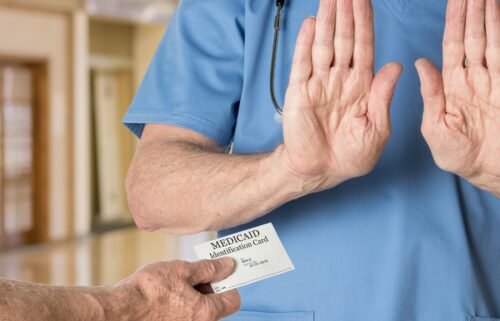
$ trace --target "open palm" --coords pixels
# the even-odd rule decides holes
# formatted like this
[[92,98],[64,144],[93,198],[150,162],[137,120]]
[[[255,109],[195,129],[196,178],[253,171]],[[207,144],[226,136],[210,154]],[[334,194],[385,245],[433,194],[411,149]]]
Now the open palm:
[[464,177],[477,186],[498,194],[500,190],[500,10],[497,0],[450,0],[448,4],[446,28],[443,44],[443,70],[441,74],[428,60],[418,60],[417,65],[421,80],[425,107],[422,127],[422,131],[437,164],[440,168]]
[[366,174],[374,167],[391,132],[389,116],[389,107],[397,81],[402,69],[400,65],[395,63],[387,64],[375,77],[373,72],[374,52],[373,11],[369,0],[349,1],[321,0],[317,19],[311,18],[306,19],[298,36],[290,80],[285,100],[284,123],[285,149],[289,166],[295,174],[319,178],[319,189],[328,188],[348,179]]

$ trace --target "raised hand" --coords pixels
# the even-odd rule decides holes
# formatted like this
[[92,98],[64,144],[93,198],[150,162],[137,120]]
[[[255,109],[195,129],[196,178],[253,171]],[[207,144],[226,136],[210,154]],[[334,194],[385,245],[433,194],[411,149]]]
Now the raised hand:
[[443,68],[442,75],[428,60],[420,59],[416,64],[421,81],[421,89],[424,102],[424,110],[422,132],[432,152],[435,161],[440,168],[463,177],[475,185],[493,193],[500,197],[500,7],[497,0],[449,0],[447,12],[445,33],[443,43]]
[[316,191],[332,187],[348,179],[366,174],[374,167],[391,132],[389,109],[395,87],[402,69],[399,64],[391,63],[385,66],[374,77],[374,44],[373,11],[369,0],[321,0],[316,20],[311,17],[305,20],[298,36],[289,85],[286,95],[283,124],[284,128],[284,153],[287,166],[294,175],[313,179]]

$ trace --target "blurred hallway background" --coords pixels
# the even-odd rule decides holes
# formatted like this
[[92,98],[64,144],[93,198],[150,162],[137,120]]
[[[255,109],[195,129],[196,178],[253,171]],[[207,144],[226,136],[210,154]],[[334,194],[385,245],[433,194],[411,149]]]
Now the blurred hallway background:
[[179,238],[159,233],[140,232],[134,226],[127,205],[124,187],[125,176],[137,142],[120,122],[146,70],[171,16],[178,0],[0,0],[0,276],[30,281],[57,284],[106,284],[126,276],[145,264],[174,258],[193,259],[192,246],[207,239],[208,234]]

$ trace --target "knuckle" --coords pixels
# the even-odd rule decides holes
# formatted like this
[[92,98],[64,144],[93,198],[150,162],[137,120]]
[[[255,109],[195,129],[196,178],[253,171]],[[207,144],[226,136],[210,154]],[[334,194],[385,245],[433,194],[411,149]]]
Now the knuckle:
[[179,260],[175,260],[170,262],[170,268],[176,271],[183,271],[187,269],[187,263]]
[[487,49],[492,50],[496,50],[500,49],[500,41],[497,40],[497,41],[492,40],[488,39],[487,45]]
[[471,30],[466,32],[465,36],[465,40],[467,43],[467,40],[475,40],[473,41],[482,40],[486,40],[486,35],[484,31],[479,29],[477,30]]
[[465,46],[463,42],[459,42],[454,40],[444,40],[442,45],[444,53],[445,56],[450,55],[457,55],[457,52],[461,54],[464,49],[465,51]]
[[352,8],[352,0],[339,0],[338,3],[338,4],[343,10],[347,10]]
[[474,12],[474,11],[476,12],[482,10],[484,10],[484,0],[470,0],[469,3],[468,10]]
[[315,41],[313,45],[313,48],[317,50],[331,50],[331,46],[333,45],[333,37],[319,37],[319,36],[315,38]]
[[135,283],[142,287],[147,287],[152,283],[152,278],[149,272],[144,270],[140,270],[134,275],[134,279]]
[[354,44],[354,30],[346,29],[348,30],[343,30],[338,32],[335,34],[334,45],[338,48],[349,48],[353,46]]
[[155,274],[155,272],[158,268],[159,263],[154,263],[156,264],[151,264],[144,267],[140,270],[137,273],[137,277],[142,280],[147,279],[153,278]]
[[217,272],[216,262],[206,260],[208,261],[203,261],[200,266],[200,270],[201,269],[203,274],[209,276],[215,275]]
[[292,64],[295,65],[302,65],[308,62],[308,58],[303,55],[296,55],[293,57]]
[[175,277],[173,278],[176,279],[182,279],[186,278],[189,274],[189,267],[188,263],[183,261],[177,260],[174,261],[171,261],[169,265],[170,274]]
[[132,279],[132,283],[140,289],[144,293],[153,293],[157,289],[163,285],[169,283],[170,276],[164,273],[164,263],[156,263],[147,266],[138,271],[133,275]]

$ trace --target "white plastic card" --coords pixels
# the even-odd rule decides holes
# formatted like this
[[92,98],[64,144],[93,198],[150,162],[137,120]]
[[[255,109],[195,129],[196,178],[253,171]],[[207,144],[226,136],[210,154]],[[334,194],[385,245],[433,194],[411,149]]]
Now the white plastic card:
[[267,224],[256,227],[230,235],[196,246],[195,251],[199,259],[216,259],[224,257],[230,257],[234,259],[236,263],[235,272],[223,281],[217,282],[211,284],[215,293],[221,293],[268,278],[294,270],[294,267],[275,230],[271,222]]

